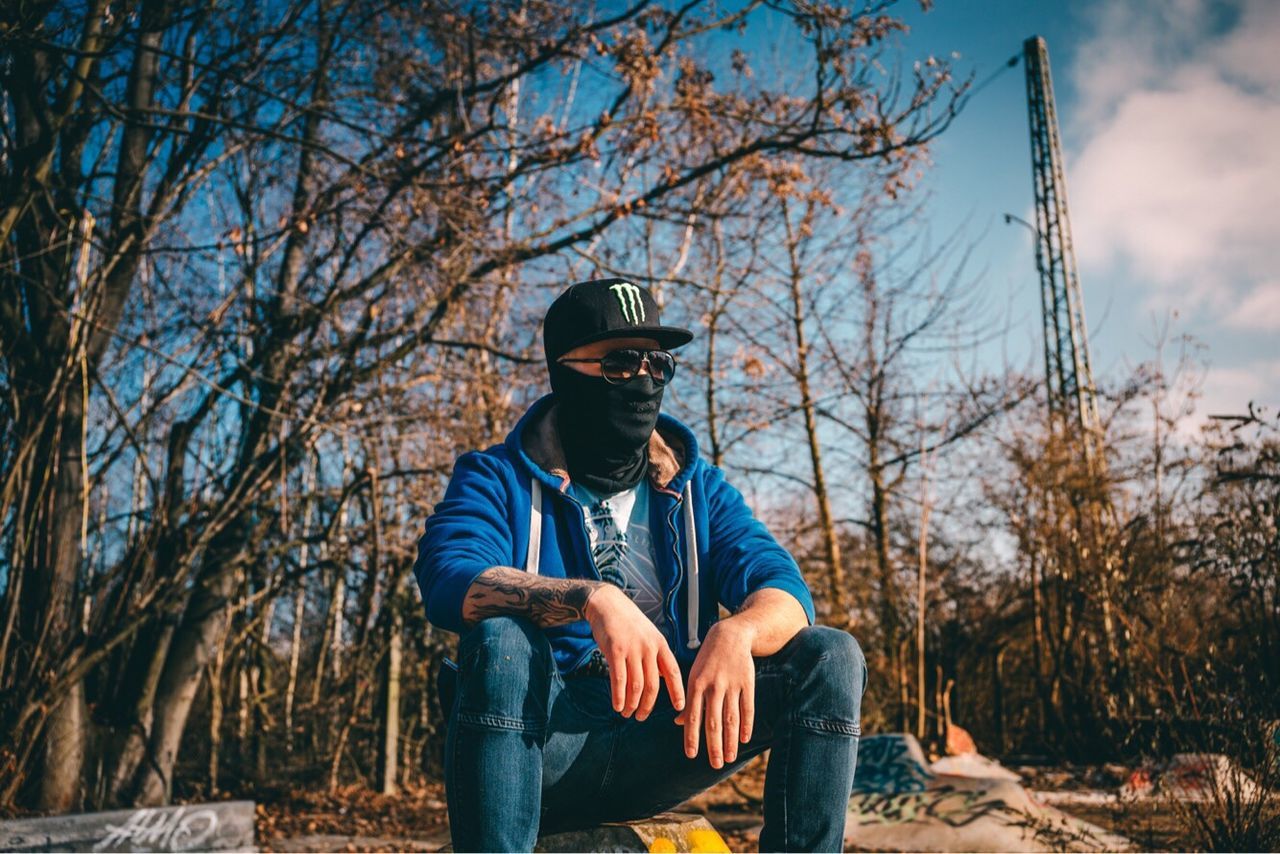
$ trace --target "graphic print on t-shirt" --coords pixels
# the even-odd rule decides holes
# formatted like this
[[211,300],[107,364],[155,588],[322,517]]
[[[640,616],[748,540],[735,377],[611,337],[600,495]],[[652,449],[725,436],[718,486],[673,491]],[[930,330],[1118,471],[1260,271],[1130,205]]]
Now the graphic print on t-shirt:
[[659,626],[664,626],[663,595],[653,557],[653,545],[649,527],[648,488],[644,483],[636,488],[604,498],[579,486],[573,490],[583,500],[588,512],[593,558],[602,579],[622,588],[646,615]]

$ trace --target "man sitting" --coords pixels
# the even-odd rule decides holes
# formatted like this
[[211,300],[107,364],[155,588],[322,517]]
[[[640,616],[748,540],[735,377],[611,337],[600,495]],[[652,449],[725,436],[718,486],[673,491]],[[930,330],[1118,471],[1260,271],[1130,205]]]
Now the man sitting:
[[679,803],[731,775],[759,752],[772,748],[766,779],[761,850],[841,850],[846,809],[854,772],[866,664],[855,640],[845,632],[812,625],[813,601],[795,562],[751,512],[721,471],[699,458],[693,432],[660,410],[664,389],[676,373],[673,349],[691,341],[690,331],[660,325],[658,306],[646,290],[621,278],[573,284],[552,305],[545,316],[544,345],[552,393],[531,406],[502,445],[460,456],[444,498],[427,521],[415,570],[430,622],[461,635],[457,689],[449,716],[444,766],[454,850],[530,851],[540,833],[649,816]]

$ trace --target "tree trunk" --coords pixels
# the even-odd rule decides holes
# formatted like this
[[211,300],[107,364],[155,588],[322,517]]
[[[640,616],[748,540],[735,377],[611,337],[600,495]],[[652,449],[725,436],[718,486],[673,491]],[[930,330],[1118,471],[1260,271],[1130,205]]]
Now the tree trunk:
[[909,685],[910,681],[906,667],[906,647],[909,641],[904,637],[897,655],[892,658],[894,671],[897,675],[899,690],[896,731],[903,732],[908,731],[907,720],[907,711],[909,707]]
[[916,731],[918,739],[924,737],[926,722],[925,686],[926,672],[925,648],[926,636],[926,593],[928,542],[928,527],[931,508],[931,504],[928,493],[928,459],[922,455],[921,464],[921,509],[918,550],[917,607],[916,641],[918,694]]
[[393,617],[389,630],[389,643],[385,663],[382,704],[383,708],[382,744],[380,768],[380,781],[382,795],[393,795],[397,793],[398,769],[397,765],[399,736],[402,641],[402,620],[398,612]]
[[[213,548],[202,566],[202,572],[172,644],[159,685],[150,748],[151,761],[140,766],[133,801],[137,806],[154,806],[169,803],[172,790],[172,773],[190,709],[212,656],[224,638],[224,612],[236,590],[236,572],[223,549]],[[227,536],[223,542],[233,541],[235,537]]]
[[[124,807],[132,800],[134,782],[147,750],[152,731],[155,701],[177,625],[181,621],[182,603],[169,606],[155,621],[141,629],[135,642],[113,705],[124,709],[112,722],[118,734],[113,738],[119,745],[107,758],[111,773],[105,799],[105,806]],[[189,419],[178,422],[170,432],[164,485],[156,516],[163,519],[167,533],[151,550],[148,579],[153,580],[172,570],[188,546],[180,524],[185,492],[186,457],[195,426],[213,403],[211,394]]]
[[117,727],[124,728],[124,735],[110,760],[113,771],[107,787],[104,806],[124,806],[131,795],[130,789],[138,768],[144,759],[153,721],[154,701],[174,632],[173,622],[164,622],[143,629],[140,633],[124,678],[125,689],[120,693],[121,701],[131,703],[131,712],[118,720]]
[[[326,619],[325,636],[327,643],[322,642],[322,653],[317,662],[316,680],[313,684],[312,704],[318,704],[324,675],[324,660],[327,653],[334,684],[341,679],[343,666],[342,655],[345,643],[346,572],[341,564],[335,567],[336,578],[332,586],[333,591]],[[343,461],[342,483],[349,483],[353,469],[351,454],[347,440],[343,438]],[[349,502],[344,502],[339,510],[339,520],[336,533],[340,538],[347,531],[349,522]],[[327,550],[323,557],[328,558]],[[327,542],[323,547],[327,549]]]
[[1007,651],[1006,647],[1000,646],[994,654],[992,664],[993,686],[993,713],[996,733],[997,751],[997,756],[1002,757],[1006,755],[1007,749],[1004,702],[1004,678],[1003,674],[1004,660]]
[[724,307],[722,303],[725,264],[722,220],[717,217],[712,219],[712,233],[715,263],[711,286],[712,292],[712,303],[708,316],[706,335],[705,382],[705,401],[707,417],[707,433],[709,438],[710,460],[713,465],[720,468],[723,464],[723,451],[720,433],[717,388],[717,372],[719,368],[717,361],[719,324]]
[[787,241],[792,314],[791,318],[796,348],[795,378],[799,388],[807,442],[814,482],[814,490],[828,571],[828,583],[833,624],[839,627],[848,627],[850,622],[845,591],[845,580],[839,541],[834,522],[821,454],[821,447],[816,424],[815,408],[809,380],[809,349],[806,337],[804,308],[801,287],[803,271],[798,259],[796,234],[789,216],[789,207],[784,197],[781,203]]
[[[293,627],[290,648],[289,668],[285,699],[285,715],[286,749],[291,755],[294,750],[294,711],[301,652],[303,622],[305,615],[305,584],[300,580],[294,597],[293,608]],[[305,566],[306,546],[302,545],[302,560]]]
[[262,623],[260,641],[253,646],[251,653],[253,663],[252,674],[252,696],[251,711],[254,720],[253,735],[256,779],[263,782],[267,775],[267,745],[270,734],[271,719],[265,707],[266,700],[263,695],[270,693],[264,683],[267,678],[267,660],[269,653],[270,629],[274,616],[276,599],[273,597],[262,605]]
[[211,797],[216,796],[219,790],[219,769],[221,738],[221,730],[224,708],[222,689],[222,678],[225,662],[225,645],[220,645],[209,670],[210,719],[209,724],[209,792]]
[[[39,636],[42,642],[62,643],[74,634],[74,590],[81,557],[84,472],[82,437],[85,404],[80,383],[76,382],[69,390],[59,430],[54,494],[48,521],[44,566],[48,585],[45,607],[34,612],[47,614]],[[76,682],[58,704],[47,724],[37,809],[52,813],[65,813],[76,809],[81,805],[84,765],[86,712],[83,684]],[[39,590],[34,584],[27,590]]]
[[934,696],[937,719],[935,727],[935,731],[940,747],[945,749],[948,721],[947,716],[948,712],[945,705],[948,699],[945,692],[943,669],[941,665],[935,665],[935,677]]
[[705,384],[705,400],[711,464],[717,467],[723,466],[723,451],[721,447],[718,411],[716,372],[718,368],[716,360],[717,350],[718,316],[713,306],[706,333]]
[[78,809],[82,801],[82,779],[85,757],[86,723],[87,714],[83,682],[76,682],[70,688],[46,724],[44,774],[41,779],[38,806],[47,812],[64,813]]
[[881,460],[879,440],[876,433],[872,433],[869,445],[869,473],[872,489],[870,526],[877,572],[880,583],[880,617],[883,645],[887,658],[895,663],[900,650],[900,631],[897,604],[898,596],[897,585],[890,556],[888,506],[889,493]]

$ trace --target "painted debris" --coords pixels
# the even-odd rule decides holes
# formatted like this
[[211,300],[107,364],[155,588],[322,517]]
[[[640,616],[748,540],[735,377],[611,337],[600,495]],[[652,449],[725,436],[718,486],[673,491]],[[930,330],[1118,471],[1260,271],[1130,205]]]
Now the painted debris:
[[973,755],[978,753],[976,744],[970,733],[962,727],[950,721],[948,716],[948,723],[945,730],[945,753],[949,756]]
[[1131,850],[1131,842],[1037,801],[1017,781],[941,774],[931,768],[917,740],[908,733],[865,737],[860,745],[857,771],[846,824],[845,844],[870,849],[926,851],[1072,851]]
[[946,755],[933,762],[931,768],[934,774],[990,779],[1007,780],[1013,782],[1021,782],[1021,777],[1015,772],[1006,768],[997,761],[980,754],[970,732],[951,722],[946,729]]
[[1185,753],[1175,755],[1166,763],[1140,768],[1133,771],[1120,789],[1121,799],[1172,798],[1181,800],[1206,801],[1229,797],[1236,800],[1252,801],[1264,795],[1262,788],[1238,765],[1225,755],[1213,753]]

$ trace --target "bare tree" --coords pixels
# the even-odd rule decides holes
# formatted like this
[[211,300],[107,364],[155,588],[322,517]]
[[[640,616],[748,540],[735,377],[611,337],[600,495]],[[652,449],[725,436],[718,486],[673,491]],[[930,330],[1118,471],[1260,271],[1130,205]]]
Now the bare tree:
[[[273,628],[289,612],[274,603],[313,571],[330,579],[323,656],[343,655],[344,704],[324,711],[330,734],[318,740],[340,774],[351,718],[376,694],[366,687],[381,652],[418,514],[404,512],[415,479],[427,476],[431,496],[455,447],[493,434],[529,392],[530,336],[504,317],[532,317],[545,296],[525,283],[561,279],[596,254],[622,259],[633,249],[627,225],[650,222],[656,243],[689,231],[689,213],[713,176],[758,171],[782,156],[853,164],[882,162],[924,144],[947,126],[959,95],[944,74],[885,79],[873,63],[900,24],[882,8],[864,12],[787,3],[772,10],[808,47],[811,78],[803,95],[736,71],[722,87],[710,67],[728,51],[698,48],[763,11],[763,3],[729,11],[697,2],[669,9],[642,2],[600,15],[541,1],[467,12],[436,4],[371,8],[348,0],[191,7],[147,0],[136,14],[115,14],[104,2],[77,9],[22,6],[5,23],[10,62],[4,76],[6,198],[0,214],[0,324],[7,395],[0,423],[0,521],[3,525],[0,751],[13,758],[0,803],[13,803],[25,780],[41,780],[40,807],[65,810],[80,801],[158,803],[172,796],[177,757],[207,674],[248,681],[237,712],[247,721],[264,712],[278,675]],[[106,755],[85,763],[86,699],[104,710]],[[353,466],[321,466],[313,482],[302,477],[310,461],[342,446],[358,449]],[[332,666],[310,671],[314,699],[335,683]],[[258,757],[276,733],[256,733]],[[89,674],[101,696],[85,697]],[[221,689],[210,700],[221,718]]]

